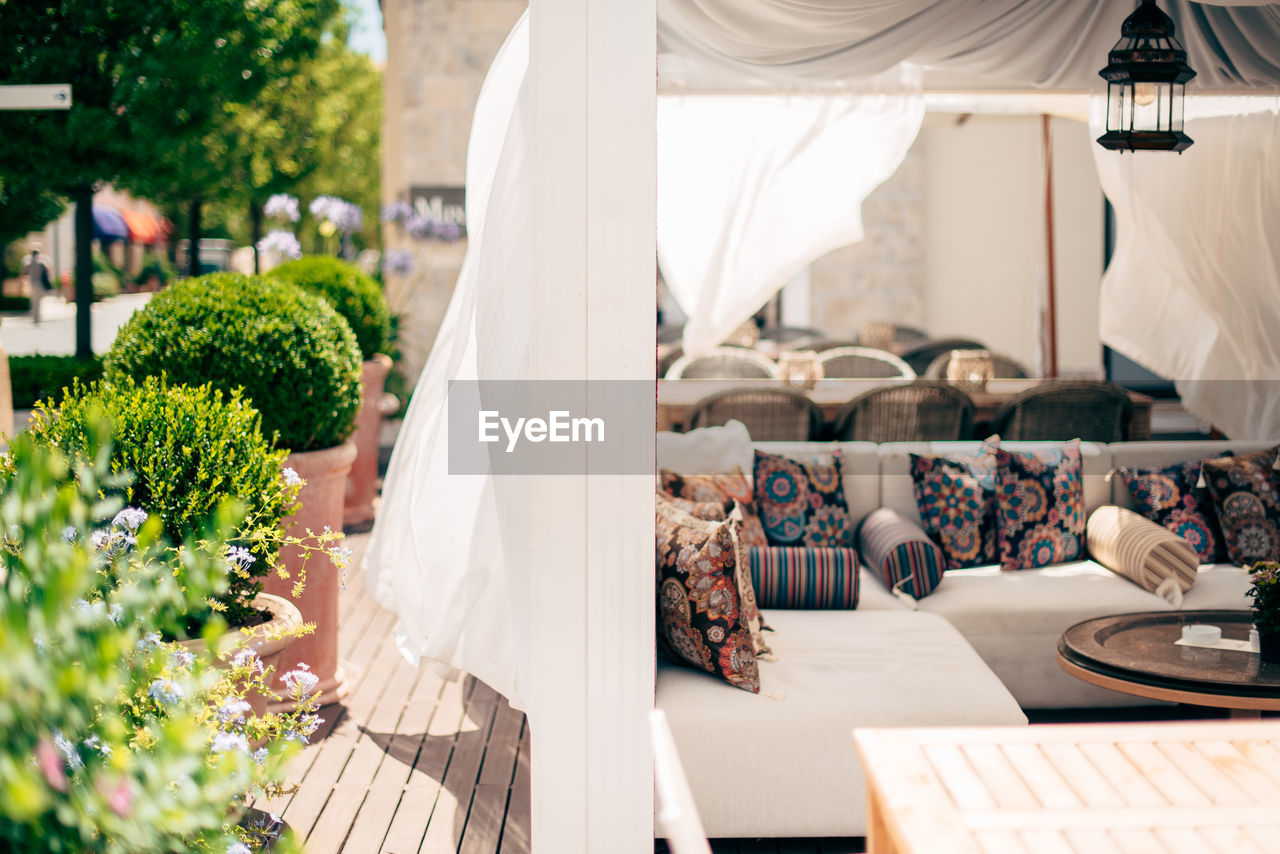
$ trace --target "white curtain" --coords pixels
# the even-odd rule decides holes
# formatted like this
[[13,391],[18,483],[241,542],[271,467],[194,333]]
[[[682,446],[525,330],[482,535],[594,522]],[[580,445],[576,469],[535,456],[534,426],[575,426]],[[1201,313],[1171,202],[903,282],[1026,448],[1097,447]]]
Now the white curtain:
[[[1100,84],[1097,73],[1106,63],[1106,53],[1119,38],[1120,24],[1136,5],[1122,0],[836,0],[659,0],[659,51],[744,77],[820,81],[866,78],[908,61],[1021,86],[1096,89]],[[1213,3],[1161,0],[1160,5],[1173,19],[1201,86],[1214,89],[1270,85],[1280,82],[1280,5],[1222,0]]]
[[409,659],[427,658],[471,673],[508,698],[515,708],[524,708],[528,622],[528,574],[517,532],[524,511],[507,478],[449,474],[446,392],[450,379],[519,379],[527,374],[528,310],[532,267],[530,170],[526,169],[528,104],[525,83],[528,58],[527,23],[523,18],[508,38],[487,75],[474,115],[467,165],[469,251],[426,367],[420,378],[389,465],[378,514],[364,560],[365,580],[378,602],[398,614],[397,641]]
[[[1093,148],[1101,183],[1116,212],[1117,242],[1112,262],[1102,282],[1100,317],[1103,341],[1158,374],[1173,378],[1185,408],[1233,438],[1273,439],[1280,435],[1280,272],[1280,151],[1280,99],[1214,99],[1201,106],[1188,99],[1186,130],[1195,143],[1180,155],[1126,154]],[[1099,98],[1090,125],[1100,135],[1105,126],[1104,103]],[[1253,110],[1233,114],[1195,117],[1198,110]]]
[[698,355],[715,347],[793,277],[826,252],[862,239],[861,203],[873,190],[895,172],[918,133],[925,112],[917,69],[904,69],[905,85],[915,92],[891,95],[778,95],[663,96],[658,103],[657,238],[659,257],[665,281],[687,317],[682,345],[687,354]]

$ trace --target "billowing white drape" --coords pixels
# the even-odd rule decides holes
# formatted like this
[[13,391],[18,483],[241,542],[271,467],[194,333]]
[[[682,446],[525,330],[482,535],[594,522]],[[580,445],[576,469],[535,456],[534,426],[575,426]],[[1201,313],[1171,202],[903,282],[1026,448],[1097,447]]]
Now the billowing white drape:
[[[1186,409],[1235,438],[1270,439],[1280,436],[1280,275],[1280,148],[1280,99],[1264,99],[1265,110],[1257,111],[1257,99],[1215,99],[1217,109],[1243,108],[1251,100],[1251,113],[1194,118],[1195,102],[1189,100],[1186,130],[1196,142],[1181,155],[1125,154],[1093,148],[1102,186],[1116,211],[1117,249],[1102,283],[1100,318],[1103,341],[1156,373],[1173,378]],[[1100,98],[1090,125],[1097,134],[1102,132],[1104,105]]]
[[658,100],[657,242],[660,262],[667,285],[689,319],[684,328],[684,352],[696,355],[714,348],[785,283],[826,252],[862,239],[861,205],[864,199],[897,169],[920,128],[924,113],[918,69],[903,69],[914,94],[878,95],[783,95],[665,96]]
[[[1121,0],[791,0],[659,0],[660,51],[742,76],[800,80],[862,79],[906,61],[1023,86],[1096,90],[1107,52],[1119,37],[1121,23],[1135,5]],[[1176,0],[1161,0],[1160,5],[1170,16],[1198,74],[1197,85],[1213,89],[1280,84],[1280,5],[1222,0],[1211,4]]]
[[528,638],[528,571],[517,536],[524,511],[506,485],[491,476],[449,474],[445,389],[450,379],[520,379],[528,369],[528,297],[531,291],[531,175],[527,167],[527,24],[523,18],[508,38],[488,74],[474,116],[467,163],[469,251],[428,362],[420,378],[389,465],[381,504],[364,561],[365,580],[378,602],[398,614],[397,641],[408,658],[427,658],[472,673],[523,709],[526,667],[522,654]]

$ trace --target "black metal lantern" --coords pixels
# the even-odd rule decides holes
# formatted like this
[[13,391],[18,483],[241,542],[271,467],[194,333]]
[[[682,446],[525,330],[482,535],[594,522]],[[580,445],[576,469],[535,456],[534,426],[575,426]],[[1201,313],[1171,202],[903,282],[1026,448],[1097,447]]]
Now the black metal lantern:
[[1182,131],[1185,85],[1196,73],[1188,66],[1186,51],[1176,39],[1174,22],[1156,6],[1155,0],[1143,0],[1138,8],[1123,22],[1121,38],[1109,53],[1107,67],[1098,73],[1108,81],[1107,131],[1096,141],[1105,148],[1123,151],[1183,151],[1194,141]]

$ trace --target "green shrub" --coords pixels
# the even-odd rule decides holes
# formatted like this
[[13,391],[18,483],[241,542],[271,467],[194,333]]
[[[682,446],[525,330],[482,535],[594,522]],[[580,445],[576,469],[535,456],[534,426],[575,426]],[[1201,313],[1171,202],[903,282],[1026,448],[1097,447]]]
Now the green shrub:
[[121,329],[105,361],[106,378],[113,380],[166,373],[171,383],[208,384],[228,392],[242,386],[245,398],[262,413],[263,433],[275,437],[275,446],[295,451],[307,451],[339,445],[351,434],[360,400],[360,354],[348,325],[325,301],[281,280],[228,273],[218,273],[180,282],[159,293]]
[[143,255],[141,269],[134,281],[140,285],[147,285],[153,277],[163,285],[176,278],[178,274],[176,267],[166,254],[148,251]]
[[286,263],[271,270],[269,275],[286,280],[326,299],[347,321],[354,333],[364,359],[371,359],[375,354],[388,352],[390,332],[390,311],[381,287],[375,280],[365,275],[352,265],[330,256],[311,256]]
[[30,298],[26,296],[4,295],[0,295],[0,311],[9,312],[25,312],[30,311]]
[[99,300],[119,294],[121,289],[120,279],[116,274],[108,272],[96,272],[92,275],[91,283],[94,300]]
[[25,355],[8,357],[14,408],[19,409],[29,409],[34,407],[38,401],[45,400],[55,401],[61,398],[63,390],[70,387],[77,378],[86,384],[98,379],[102,376],[102,360],[97,357],[85,360],[70,356]]
[[[175,543],[198,533],[222,503],[235,498],[246,508],[231,543],[249,550],[255,559],[246,566],[233,565],[226,591],[216,600],[233,626],[248,623],[255,612],[248,605],[262,588],[260,580],[276,562],[280,521],[292,510],[298,489],[283,476],[284,450],[273,450],[260,431],[258,413],[234,391],[227,397],[209,386],[193,387],[171,384],[161,378],[148,377],[138,383],[125,376],[115,383],[103,381],[70,389],[59,408],[43,405],[33,414],[27,433],[37,445],[52,447],[75,460],[83,460],[90,451],[94,423],[103,416],[111,423],[115,438],[110,461],[112,472],[133,472],[133,483],[108,492],[160,519],[166,536]],[[195,625],[209,619],[208,607],[190,615]]]

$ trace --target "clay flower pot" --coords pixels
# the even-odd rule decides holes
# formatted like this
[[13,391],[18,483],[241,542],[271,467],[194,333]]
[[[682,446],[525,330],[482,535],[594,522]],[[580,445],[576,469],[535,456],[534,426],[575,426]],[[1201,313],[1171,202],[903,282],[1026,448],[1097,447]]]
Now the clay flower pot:
[[377,484],[380,424],[385,411],[383,404],[383,389],[387,375],[392,365],[391,358],[377,353],[373,358],[362,363],[361,381],[362,401],[356,420],[356,427],[351,439],[356,447],[356,457],[347,481],[343,521],[345,525],[359,525],[371,521],[374,516],[373,501],[377,492]]
[[[292,636],[278,637],[282,633],[294,631],[304,622],[298,608],[286,598],[262,592],[253,600],[252,607],[271,615],[268,620],[253,627],[248,637],[243,639],[243,648],[252,650],[265,668],[276,666],[276,673],[280,673],[279,666],[281,657],[291,644],[296,642],[297,638]],[[246,697],[255,715],[259,715],[266,711],[268,706],[268,697],[255,691]],[[193,651],[203,651],[206,647],[205,641],[199,638],[180,642],[181,646]],[[231,628],[230,633],[242,634],[240,629]]]
[[[293,598],[294,581],[304,568],[303,549],[287,546],[281,549],[281,560],[291,577],[286,580],[273,573],[264,581],[267,592],[288,598],[298,606],[304,622],[315,623],[315,631],[292,644],[280,661],[273,679],[273,688],[283,695],[288,695],[281,680],[284,674],[305,662],[319,679],[318,688],[321,705],[335,702],[345,695],[347,688],[338,650],[338,628],[340,572],[324,554],[314,554],[305,563],[305,585],[300,597]],[[356,455],[355,443],[350,440],[328,449],[291,453],[284,463],[306,481],[299,494],[300,507],[282,522],[286,536],[305,538],[308,530],[318,535],[327,527],[335,531],[342,531],[344,498],[347,477]],[[288,704],[277,704],[271,711],[283,709]]]
[[1259,637],[1260,647],[1260,657],[1263,662],[1274,664],[1280,664],[1280,632],[1269,632],[1267,633],[1260,633]]

